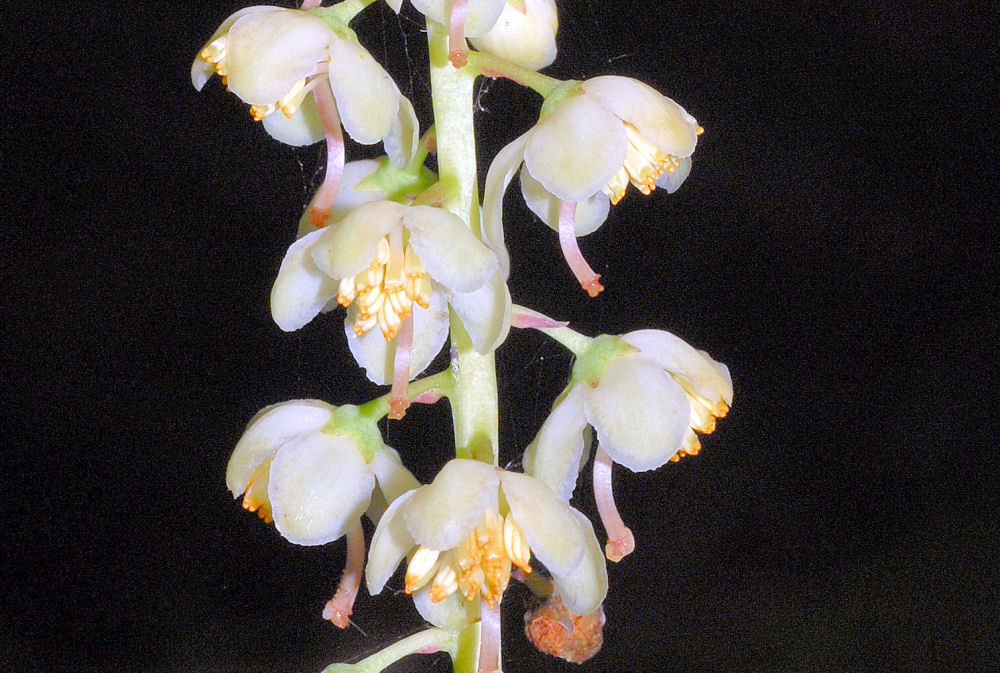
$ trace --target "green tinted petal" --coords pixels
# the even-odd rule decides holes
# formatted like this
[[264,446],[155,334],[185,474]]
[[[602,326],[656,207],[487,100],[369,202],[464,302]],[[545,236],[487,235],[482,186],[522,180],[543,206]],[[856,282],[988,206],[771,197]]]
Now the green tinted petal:
[[523,160],[523,153],[528,137],[526,133],[506,146],[494,157],[486,176],[483,196],[482,219],[482,233],[484,241],[496,254],[505,278],[509,275],[510,267],[509,255],[504,240],[503,219],[503,202],[507,187],[511,179]]
[[575,510],[570,510],[584,534],[582,544],[584,552],[578,566],[569,572],[554,576],[555,588],[569,611],[577,615],[585,615],[595,610],[600,606],[607,594],[608,586],[607,568],[604,553],[595,536],[592,524],[584,515]]
[[433,280],[454,292],[470,292],[483,286],[498,266],[496,255],[477,238],[460,218],[444,209],[430,206],[411,206],[406,208],[404,225],[410,234],[410,243],[425,268]]
[[441,601],[435,602],[430,600],[429,593],[432,584],[428,583],[425,587],[413,593],[412,597],[416,608],[422,617],[432,624],[441,628],[454,629],[460,629],[478,620],[480,615],[479,598],[468,602],[457,592],[453,593]]
[[574,490],[585,448],[587,435],[585,431],[587,425],[583,402],[585,391],[581,385],[573,385],[555,404],[533,441],[525,452],[523,462],[525,471],[543,481],[563,502],[568,502]]
[[387,135],[397,115],[401,95],[388,73],[375,60],[370,53],[354,41],[338,38],[331,44],[330,83],[344,128],[353,139],[362,144],[374,144]]
[[486,354],[498,347],[506,338],[510,328],[511,300],[507,286],[498,269],[483,286],[469,293],[445,292],[448,302],[458,315],[470,337],[474,347],[479,353]]
[[400,562],[414,546],[414,541],[407,528],[402,513],[402,509],[417,491],[408,491],[391,503],[380,520],[371,541],[365,573],[368,591],[372,595],[378,594],[395,571]]
[[313,259],[312,253],[313,245],[323,232],[318,231],[298,240],[291,245],[282,262],[271,292],[270,302],[272,316],[276,324],[284,331],[295,331],[311,321],[338,292],[338,282],[319,269]]

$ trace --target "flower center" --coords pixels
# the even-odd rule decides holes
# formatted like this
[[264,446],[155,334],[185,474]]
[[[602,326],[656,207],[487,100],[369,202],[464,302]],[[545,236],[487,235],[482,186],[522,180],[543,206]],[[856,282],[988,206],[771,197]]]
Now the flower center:
[[523,532],[509,513],[502,518],[496,510],[488,509],[479,525],[453,549],[443,553],[420,546],[408,564],[405,579],[405,590],[408,594],[421,588],[432,580],[429,596],[433,602],[441,601],[458,590],[465,600],[472,600],[480,593],[491,607],[495,607],[509,582],[512,565],[530,574],[532,570],[530,564],[531,552]]
[[[429,276],[410,244],[403,246],[401,231],[397,230],[379,241],[375,258],[365,270],[352,278],[341,279],[339,287],[338,303],[347,308],[356,299],[358,303],[358,314],[353,328],[356,335],[361,336],[378,324],[385,340],[390,341],[395,337],[403,321],[411,316],[414,301],[424,309],[428,308],[432,290]],[[390,237],[397,240],[390,242]]]
[[623,198],[629,183],[633,184],[645,195],[649,195],[656,187],[656,180],[665,172],[672,173],[679,164],[679,158],[673,155],[663,153],[650,142],[631,124],[623,122],[627,139],[626,159],[623,165],[602,190],[608,195],[612,204],[616,204]]

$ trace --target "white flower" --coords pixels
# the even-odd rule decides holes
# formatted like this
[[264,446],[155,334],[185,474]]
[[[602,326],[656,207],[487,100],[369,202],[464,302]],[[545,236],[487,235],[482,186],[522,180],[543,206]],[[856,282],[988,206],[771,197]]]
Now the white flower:
[[393,363],[390,345],[412,317],[412,338],[407,381],[421,372],[441,349],[449,330],[448,305],[457,313],[477,350],[482,353],[490,352],[507,336],[510,320],[510,297],[493,252],[474,236],[460,218],[442,209],[428,206],[407,206],[386,200],[364,203],[336,224],[314,232],[294,242],[283,260],[270,297],[273,320],[286,332],[301,328],[321,311],[339,304],[349,307],[346,328],[350,349],[371,380],[382,385],[392,380]]
[[725,416],[732,402],[733,387],[727,367],[672,334],[656,330],[640,330],[620,337],[598,337],[577,361],[570,385],[565,389],[524,456],[525,470],[547,484],[559,498],[568,501],[574,490],[579,469],[587,459],[586,427],[594,427],[599,445],[595,469],[595,492],[603,521],[612,541],[621,545],[607,554],[614,561],[630,551],[630,534],[623,530],[610,491],[610,461],[616,462],[635,472],[655,469],[682,456],[697,454],[701,447],[696,433],[712,433],[717,418]]
[[537,70],[549,65],[555,60],[557,51],[555,40],[558,28],[558,14],[554,0],[508,0],[504,5],[502,12],[490,30],[481,36],[472,38],[471,42],[476,49],[499,57],[526,68]]
[[503,241],[502,204],[507,185],[519,167],[522,192],[528,205],[546,224],[560,232],[560,241],[569,264],[585,289],[595,295],[601,289],[596,276],[579,254],[575,238],[595,231],[606,219],[610,204],[619,202],[630,182],[647,195],[658,185],[674,192],[690,171],[690,159],[702,128],[681,106],[645,84],[626,77],[604,76],[569,85],[573,88],[559,92],[562,98],[547,101],[538,124],[499,152],[487,173],[483,206],[483,235],[500,258],[506,273],[510,268]]
[[228,88],[251,107],[251,112],[276,139],[291,145],[313,144],[324,138],[324,129],[319,109],[310,92],[318,86],[330,86],[341,122],[352,138],[363,144],[373,144],[384,139],[388,154],[401,166],[416,149],[418,124],[412,107],[386,72],[351,35],[337,33],[321,18],[303,11],[267,6],[253,6],[236,12],[224,22],[194,60],[191,73],[194,86],[199,91],[214,72],[220,75]]
[[[431,20],[448,28],[449,58],[455,67],[463,67],[467,61],[466,38],[482,36],[492,28],[504,9],[505,0],[412,0],[413,6]],[[392,9],[399,13],[403,0],[386,0]]]
[[479,617],[479,597],[492,607],[498,603],[510,578],[512,565],[531,573],[530,560],[533,554],[552,573],[556,589],[571,612],[582,615],[597,609],[607,592],[607,572],[591,524],[583,515],[557,499],[548,487],[532,476],[510,472],[474,460],[454,459],[445,465],[431,483],[401,496],[386,510],[373,537],[366,572],[367,586],[373,595],[380,592],[404,556],[415,550],[407,569],[405,590],[414,594],[415,605],[427,620],[441,627],[456,628]]
[[[235,498],[243,494],[243,508],[258,512],[262,519],[273,522],[280,533],[294,544],[319,545],[341,538],[372,504],[372,496],[377,483],[376,512],[404,492],[417,486],[417,482],[401,463],[396,452],[382,443],[376,425],[366,429],[363,419],[352,423],[352,407],[335,407],[316,400],[293,400],[265,408],[252,419],[233,452],[227,468],[226,483]],[[335,417],[342,423],[331,432],[330,424]]]

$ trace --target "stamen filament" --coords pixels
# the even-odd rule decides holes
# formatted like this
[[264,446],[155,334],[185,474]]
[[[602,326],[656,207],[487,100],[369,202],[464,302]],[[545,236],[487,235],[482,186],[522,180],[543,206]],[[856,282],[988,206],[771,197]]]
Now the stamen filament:
[[630,529],[626,526],[621,518],[614,500],[611,479],[613,461],[599,444],[595,454],[593,473],[593,484],[596,504],[602,523],[608,536],[608,541],[605,547],[605,554],[608,559],[615,562],[620,561],[634,550],[635,546],[634,537]]

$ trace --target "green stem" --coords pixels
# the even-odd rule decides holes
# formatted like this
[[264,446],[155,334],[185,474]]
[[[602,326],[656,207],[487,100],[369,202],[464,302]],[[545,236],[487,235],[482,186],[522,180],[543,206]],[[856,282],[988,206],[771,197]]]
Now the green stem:
[[[412,381],[407,385],[407,399],[412,399],[423,393],[431,391],[438,393],[441,397],[450,397],[455,394],[455,378],[449,368],[441,372]],[[389,401],[392,393],[389,393],[359,406],[359,413],[374,420],[378,420],[387,415],[390,410]]]
[[532,89],[545,98],[562,84],[562,81],[542,74],[487,53],[470,50],[468,54],[468,64],[486,77],[503,77]]
[[377,0],[343,0],[331,6],[314,8],[310,11],[325,19],[329,18],[346,25],[358,14],[368,6]]
[[460,632],[438,628],[430,628],[407,637],[354,664],[335,663],[325,668],[323,673],[378,673],[406,656],[417,653],[447,652],[454,661],[458,653]]
[[[478,70],[469,67],[455,68],[448,59],[448,33],[445,27],[432,21],[427,21],[432,98],[437,142],[437,160],[440,180],[446,191],[442,206],[462,219],[478,237],[480,231],[474,120],[474,85]],[[460,320],[452,310],[451,321],[451,338],[456,358],[453,364],[457,367],[455,392],[450,398],[453,416],[457,457],[472,458],[498,465],[499,457],[497,385],[493,353],[485,355],[476,352]]]

